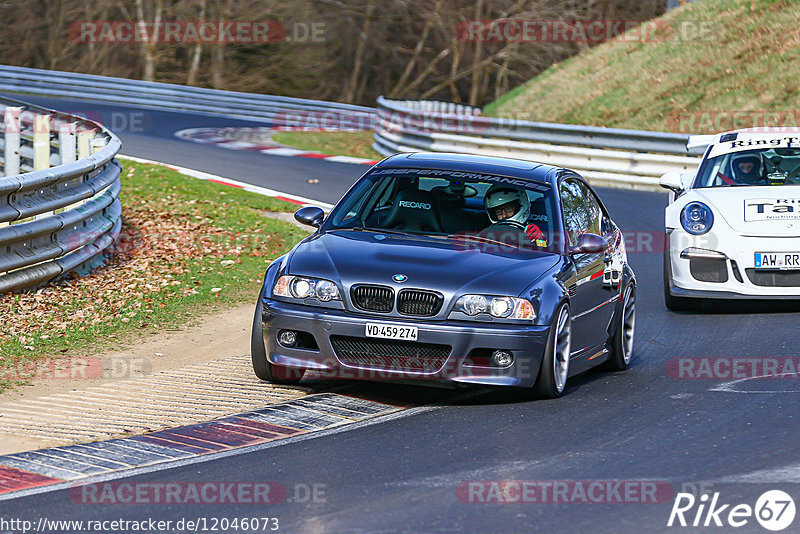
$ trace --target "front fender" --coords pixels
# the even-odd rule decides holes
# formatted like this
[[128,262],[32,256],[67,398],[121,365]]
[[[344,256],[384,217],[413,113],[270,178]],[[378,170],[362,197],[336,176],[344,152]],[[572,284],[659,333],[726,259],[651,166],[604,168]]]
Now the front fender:
[[569,279],[569,270],[574,269],[570,261],[562,260],[540,277],[523,292],[521,296],[532,301],[537,315],[535,325],[549,325],[558,307],[564,300],[568,300],[568,291],[563,281]]
[[623,299],[625,292],[630,284],[636,286],[635,274],[629,265],[625,262],[621,275],[619,287],[619,298],[616,303],[613,319],[609,324],[608,336],[614,335],[612,334],[617,331],[621,320],[623,311],[622,308],[624,304]]
[[266,297],[270,292],[279,274],[280,273],[285,270],[285,265],[288,253],[273,260],[267,268],[262,285],[259,298],[262,299]]

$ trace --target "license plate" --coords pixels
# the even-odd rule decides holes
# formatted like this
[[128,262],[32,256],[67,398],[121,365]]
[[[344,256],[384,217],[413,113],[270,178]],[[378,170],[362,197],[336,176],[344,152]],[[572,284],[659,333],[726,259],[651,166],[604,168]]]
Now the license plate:
[[755,269],[774,269],[787,270],[800,269],[800,253],[796,252],[766,253],[762,253],[755,252]]
[[412,341],[417,341],[418,328],[400,325],[372,323],[367,323],[365,333],[367,337]]

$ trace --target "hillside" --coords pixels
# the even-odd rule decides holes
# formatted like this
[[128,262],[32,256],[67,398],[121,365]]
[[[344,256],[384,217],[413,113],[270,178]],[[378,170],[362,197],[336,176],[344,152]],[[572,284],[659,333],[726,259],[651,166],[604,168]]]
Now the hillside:
[[579,55],[555,65],[500,98],[485,108],[486,115],[541,121],[690,133],[696,132],[709,133],[732,127],[768,124],[800,126],[800,97],[797,80],[800,69],[800,2],[788,0],[702,0],[676,9],[655,21],[657,28],[652,38],[641,39],[632,34],[587,50]]

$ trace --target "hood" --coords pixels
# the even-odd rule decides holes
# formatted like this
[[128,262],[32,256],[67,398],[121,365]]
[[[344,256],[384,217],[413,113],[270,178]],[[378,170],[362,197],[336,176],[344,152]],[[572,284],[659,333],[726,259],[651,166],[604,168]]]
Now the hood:
[[777,236],[800,236],[800,186],[749,186],[747,187],[725,187],[697,189],[693,191],[698,199],[711,207],[715,216],[724,220],[734,230],[744,235],[764,237]]
[[[392,286],[397,290],[405,288],[433,289],[445,293],[480,293],[516,296],[559,261],[559,255],[543,252],[493,251],[479,250],[471,244],[466,245],[462,242],[355,231],[333,231],[312,237],[296,247],[290,259],[289,274],[304,275],[330,279],[341,283],[346,292],[355,283],[368,283]],[[398,284],[392,280],[394,274],[404,274],[408,280]]]

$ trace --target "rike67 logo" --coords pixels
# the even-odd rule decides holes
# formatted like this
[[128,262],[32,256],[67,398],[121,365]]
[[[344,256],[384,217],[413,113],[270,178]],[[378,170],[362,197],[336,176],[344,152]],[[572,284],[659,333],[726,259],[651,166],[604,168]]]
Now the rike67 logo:
[[667,524],[668,528],[674,526],[707,527],[712,526],[737,528],[750,524],[754,520],[764,528],[771,531],[782,531],[793,523],[796,513],[795,502],[789,494],[780,490],[769,490],[758,497],[754,507],[746,503],[731,504],[721,501],[719,491],[712,494],[704,493],[697,497],[690,493],[677,493]]

